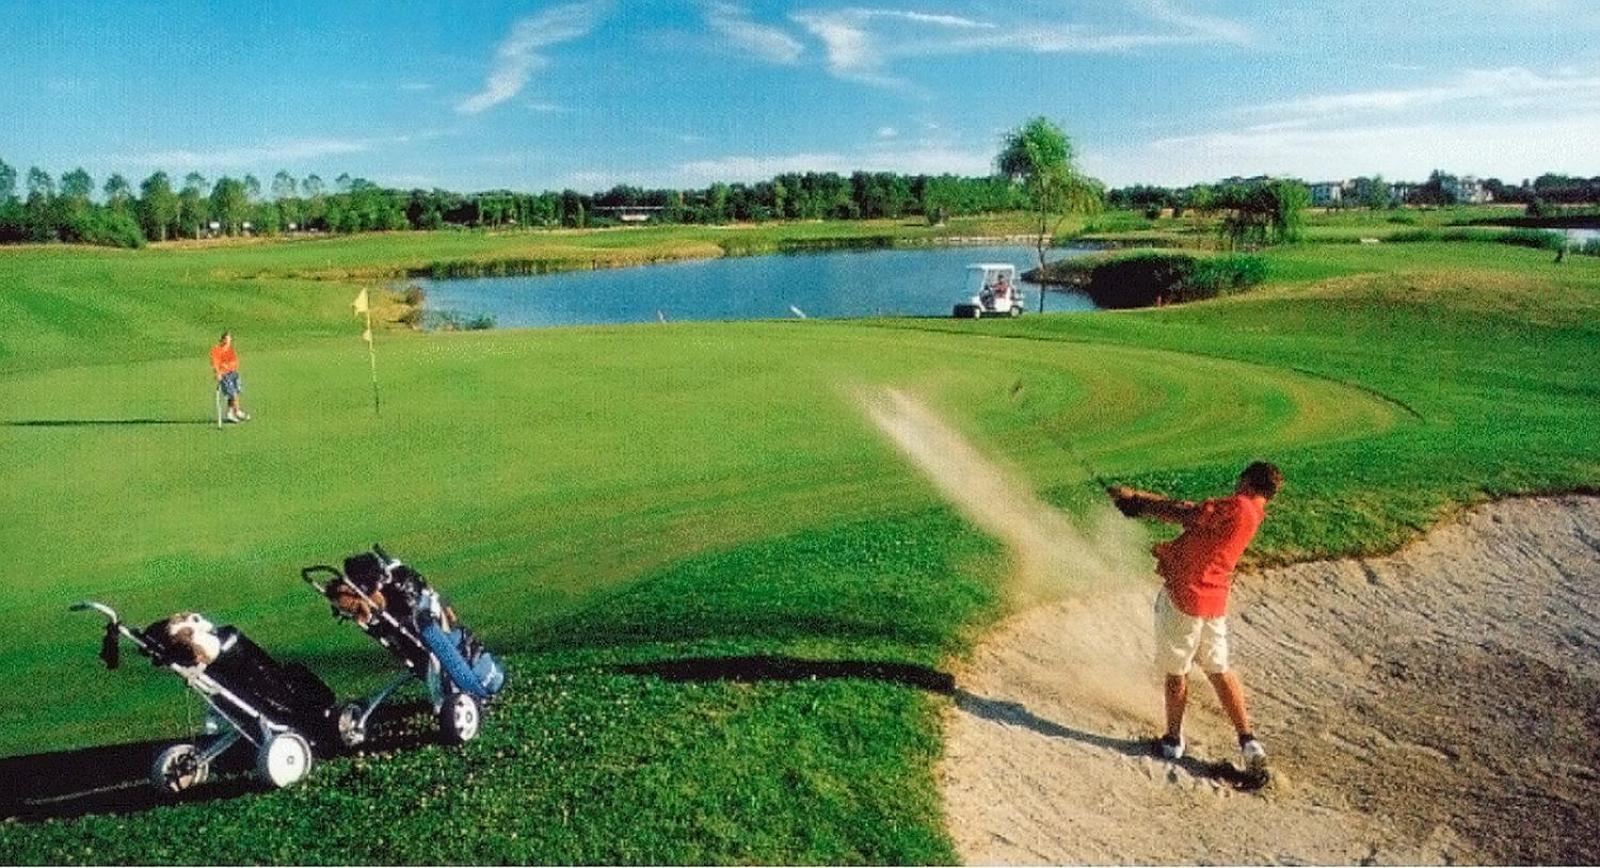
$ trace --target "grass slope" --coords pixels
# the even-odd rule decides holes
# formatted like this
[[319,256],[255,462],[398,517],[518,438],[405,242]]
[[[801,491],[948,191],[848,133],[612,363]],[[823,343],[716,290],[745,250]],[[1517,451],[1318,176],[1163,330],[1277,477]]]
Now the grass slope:
[[[478,742],[460,752],[427,747],[325,764],[304,788],[111,817],[0,826],[0,849],[17,861],[228,861],[920,862],[950,860],[935,789],[939,668],[1003,609],[1004,553],[949,514],[858,417],[851,388],[885,382],[920,392],[1069,507],[1093,497],[1080,456],[1102,474],[1200,495],[1224,485],[1242,460],[1266,454],[1292,479],[1254,553],[1265,560],[1392,547],[1451,508],[1497,494],[1591,486],[1600,478],[1600,390],[1591,379],[1600,266],[1489,244],[1311,246],[1272,253],[1273,282],[1261,293],[1186,308],[1001,322],[891,321],[709,324],[379,337],[385,416],[371,416],[362,348],[346,319],[349,285],[303,278],[312,245],[353,272],[395,261],[397,244],[417,261],[486,254],[448,235],[143,252],[0,251],[0,449],[0,542],[16,578],[0,587],[0,608],[16,627],[0,638],[0,756],[184,732],[177,682],[140,666],[97,672],[92,623],[63,609],[85,595],[112,601],[136,620],[190,607],[239,623],[277,656],[305,661],[346,694],[389,671],[383,657],[352,630],[335,628],[293,572],[380,539],[435,579],[511,665],[517,686]],[[256,423],[220,433],[202,424],[78,424],[122,420],[203,422],[210,410],[202,351],[221,319],[239,331]],[[329,829],[391,828],[376,843]],[[625,250],[680,240],[641,232]]]

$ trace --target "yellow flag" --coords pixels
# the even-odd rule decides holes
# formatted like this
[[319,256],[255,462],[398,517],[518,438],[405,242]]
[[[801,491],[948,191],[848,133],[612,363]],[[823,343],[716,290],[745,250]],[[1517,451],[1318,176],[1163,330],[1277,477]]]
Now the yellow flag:
[[373,340],[373,335],[372,331],[369,327],[368,329],[364,329],[362,336],[364,340],[370,344]]
[[363,288],[352,304],[355,314],[364,314],[370,311],[368,289]]

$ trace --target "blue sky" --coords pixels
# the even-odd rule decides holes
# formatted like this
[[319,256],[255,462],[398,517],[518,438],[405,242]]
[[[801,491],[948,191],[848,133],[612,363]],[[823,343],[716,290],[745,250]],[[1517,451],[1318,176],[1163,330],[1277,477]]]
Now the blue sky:
[[1517,181],[1544,171],[1600,175],[1600,16],[1593,0],[1020,0],[1010,2],[649,0],[435,4],[387,2],[0,2],[0,158],[22,170],[35,164],[56,175],[81,164],[99,181],[117,170],[136,182],[157,168],[180,175],[349,173],[393,186],[599,190],[616,183],[689,187],[807,170],[987,173],[1003,132],[1035,113],[1053,118],[1072,134],[1085,169],[1111,184],[1196,182],[1234,174],[1281,173],[1317,180],[1378,172],[1391,179],[1422,179],[1432,167]]

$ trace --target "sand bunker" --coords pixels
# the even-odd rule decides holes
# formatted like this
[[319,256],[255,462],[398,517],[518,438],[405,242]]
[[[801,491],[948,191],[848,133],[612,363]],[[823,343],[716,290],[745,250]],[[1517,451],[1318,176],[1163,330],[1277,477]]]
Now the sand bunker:
[[964,860],[977,863],[1290,863],[1600,862],[1600,499],[1565,497],[1508,501],[1476,509],[1393,557],[1303,564],[1239,576],[1232,605],[1233,651],[1278,776],[1261,793],[1240,792],[1219,762],[1236,759],[1234,740],[1206,684],[1195,683],[1189,729],[1192,757],[1176,764],[1153,759],[1146,741],[1159,729],[1159,683],[1150,663],[1149,608],[1156,586],[1126,587],[1033,607],[998,628],[959,677],[941,774],[952,833]]
[[1021,613],[993,632],[958,678],[941,775],[952,833],[963,858],[974,863],[1293,863],[1600,862],[1600,499],[1573,497],[1510,501],[1477,509],[1391,558],[1311,563],[1239,576],[1232,605],[1231,645],[1274,765],[1274,783],[1259,792],[1240,787],[1235,739],[1204,682],[1194,685],[1189,726],[1190,756],[1175,764],[1155,759],[1150,740],[1158,731],[1161,702],[1149,635],[1156,584],[1136,524],[1106,511],[1077,527],[910,397],[888,390],[860,397],[867,414],[943,494],[977,525],[1004,542],[1014,557],[1013,595]]

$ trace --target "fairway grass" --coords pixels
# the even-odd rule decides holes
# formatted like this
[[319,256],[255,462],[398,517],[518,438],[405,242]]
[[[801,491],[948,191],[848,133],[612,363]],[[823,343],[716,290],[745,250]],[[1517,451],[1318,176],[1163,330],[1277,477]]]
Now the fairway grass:
[[[1005,608],[1006,553],[955,517],[857,412],[854,389],[887,384],[919,396],[1056,503],[1074,511],[1097,497],[1092,474],[1198,497],[1224,488],[1245,460],[1272,458],[1290,479],[1250,556],[1259,563],[1392,549],[1460,506],[1508,494],[1594,487],[1600,480],[1600,387],[1593,378],[1600,263],[1489,244],[1311,245],[1271,252],[1269,285],[1242,297],[1164,310],[991,321],[885,320],[652,325],[377,337],[384,415],[373,415],[364,348],[347,305],[357,285],[331,275],[507,253],[503,246],[546,244],[677,256],[709,230],[557,235],[421,235],[141,252],[0,249],[0,544],[12,576],[0,589],[0,607],[15,627],[0,636],[0,756],[181,735],[187,714],[177,680],[136,664],[107,674],[93,657],[98,625],[65,606],[94,596],[141,623],[183,608],[239,624],[277,657],[305,662],[347,695],[391,672],[381,650],[333,622],[295,573],[380,541],[435,581],[512,669],[514,686],[478,741],[459,752],[430,747],[324,764],[303,788],[112,817],[0,827],[0,849],[19,861],[294,862],[949,862],[934,784],[941,674]],[[215,429],[204,350],[224,325],[238,333],[251,424]],[[327,835],[327,829],[367,827],[376,814],[409,818],[376,842]]]

